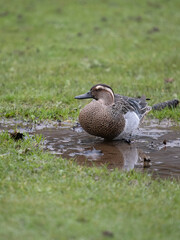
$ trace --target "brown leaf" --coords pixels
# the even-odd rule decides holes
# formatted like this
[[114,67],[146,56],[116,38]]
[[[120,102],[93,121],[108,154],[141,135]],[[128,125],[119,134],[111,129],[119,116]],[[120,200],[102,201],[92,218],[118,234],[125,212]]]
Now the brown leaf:
[[16,131],[12,133],[10,133],[11,138],[12,138],[16,141],[21,140],[19,139],[23,140],[24,136],[24,134]]
[[149,34],[151,34],[157,32],[161,31],[160,30],[158,27],[154,27],[147,32]]
[[171,78],[164,79],[164,82],[167,83],[173,83],[174,81],[174,79],[172,78]]
[[114,234],[112,232],[108,231],[103,231],[102,234],[107,237],[114,237]]

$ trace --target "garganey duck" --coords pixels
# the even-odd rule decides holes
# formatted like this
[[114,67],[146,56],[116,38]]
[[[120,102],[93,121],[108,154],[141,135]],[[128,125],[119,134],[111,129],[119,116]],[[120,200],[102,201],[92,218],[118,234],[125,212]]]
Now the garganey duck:
[[97,84],[92,87],[89,92],[75,97],[75,99],[84,99],[93,98],[93,100],[83,108],[80,112],[79,117],[79,121],[82,127],[87,133],[100,137],[107,139],[113,139],[117,137],[128,139],[138,127],[141,122],[143,118],[151,109],[151,107],[147,106],[146,97],[137,98],[133,98],[119,95],[114,93],[111,87],[105,84]]

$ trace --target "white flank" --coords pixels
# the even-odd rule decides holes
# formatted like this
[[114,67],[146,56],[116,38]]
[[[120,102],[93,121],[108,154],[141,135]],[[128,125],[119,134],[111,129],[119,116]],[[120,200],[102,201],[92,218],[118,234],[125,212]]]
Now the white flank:
[[134,112],[127,112],[124,116],[126,122],[125,125],[124,133],[128,134],[132,134],[134,130],[136,130],[138,128],[140,121],[140,120],[136,113]]
[[129,136],[132,135],[133,135],[134,131],[138,128],[140,121],[140,120],[136,113],[134,112],[128,112],[124,115],[125,121],[125,126],[124,131],[118,136],[121,138],[123,138],[129,135]]

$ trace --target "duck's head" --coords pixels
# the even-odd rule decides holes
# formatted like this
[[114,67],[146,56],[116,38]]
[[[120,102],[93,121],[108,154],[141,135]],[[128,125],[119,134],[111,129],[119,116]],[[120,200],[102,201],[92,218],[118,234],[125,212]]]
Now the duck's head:
[[92,87],[89,92],[86,93],[75,97],[75,99],[85,99],[92,98],[101,103],[105,105],[110,105],[114,103],[114,93],[110,86],[109,86],[105,84],[97,84]]

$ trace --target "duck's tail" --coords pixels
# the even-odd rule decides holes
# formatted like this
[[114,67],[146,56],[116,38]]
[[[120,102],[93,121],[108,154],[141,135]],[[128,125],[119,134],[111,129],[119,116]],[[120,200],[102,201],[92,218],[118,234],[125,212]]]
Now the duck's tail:
[[167,107],[170,108],[176,108],[179,103],[179,100],[175,99],[173,100],[171,100],[156,104],[155,103],[152,107],[153,110],[155,110],[159,111]]

